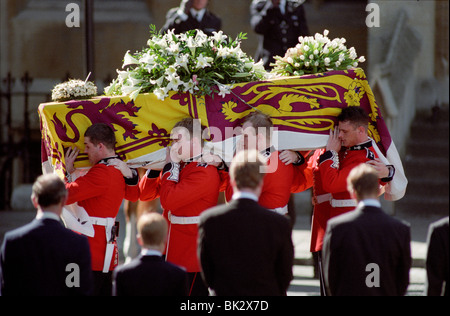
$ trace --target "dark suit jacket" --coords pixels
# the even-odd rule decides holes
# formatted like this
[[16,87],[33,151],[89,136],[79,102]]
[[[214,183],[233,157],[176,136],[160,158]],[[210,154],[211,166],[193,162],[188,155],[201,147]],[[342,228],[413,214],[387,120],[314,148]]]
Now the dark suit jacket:
[[178,8],[172,8],[167,14],[166,18],[166,22],[161,31],[166,32],[169,30],[174,29],[174,33],[177,34],[184,33],[190,30],[198,29],[202,30],[206,34],[211,36],[213,32],[217,32],[221,30],[221,26],[222,24],[221,19],[208,10],[206,10],[205,14],[200,22],[192,16],[190,12],[187,15],[188,17],[186,21],[182,20],[177,12]]
[[118,296],[184,296],[188,294],[187,279],[187,274],[185,271],[171,263],[164,261],[162,257],[158,256],[139,256],[128,264],[116,268],[113,273],[113,295]]
[[[431,224],[429,228],[428,239],[428,247],[426,264],[427,274],[427,278],[426,291],[429,296],[449,295],[449,216]],[[443,293],[443,287],[445,281],[445,288]]]
[[286,11],[283,16],[279,8],[273,8],[271,5],[271,0],[253,0],[250,10],[251,12],[251,23],[252,27],[256,33],[261,35],[260,42],[255,57],[256,61],[263,59],[266,68],[275,61],[273,57],[278,56],[283,57],[288,49],[297,45],[299,36],[308,36],[309,32],[302,0],[286,0]]
[[237,199],[226,205],[218,206],[202,213],[199,226],[199,233],[198,250],[202,268],[202,275],[206,283],[218,296],[273,296],[284,295],[292,279],[293,247],[289,221],[283,216],[267,210],[251,199]]
[[[400,296],[405,294],[409,283],[409,271],[411,264],[410,237],[410,229],[408,225],[386,214],[381,209],[376,207],[366,206],[333,218],[328,221],[322,253],[325,281],[329,295],[370,296],[374,295],[391,296]],[[369,265],[372,263],[378,266]]]
[[[43,296],[74,295],[91,295],[93,283],[90,252],[87,238],[77,234],[65,228],[62,223],[52,219],[37,219],[22,227],[7,233],[5,236],[0,255],[0,271],[1,295],[20,295],[24,296],[31,295]],[[68,264],[76,264],[76,266]]]

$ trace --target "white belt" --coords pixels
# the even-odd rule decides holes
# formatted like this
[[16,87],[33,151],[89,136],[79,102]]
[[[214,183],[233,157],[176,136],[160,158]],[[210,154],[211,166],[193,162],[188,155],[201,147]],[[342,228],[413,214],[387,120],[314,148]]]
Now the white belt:
[[331,206],[334,207],[356,207],[357,205],[357,201],[353,199],[339,199],[341,200],[333,199],[332,193],[328,193],[326,194],[320,195],[313,198],[314,202],[316,202],[312,204],[320,204],[326,202],[330,202]]
[[109,270],[115,246],[113,242],[110,242],[111,238],[112,228],[115,224],[115,218],[109,218],[111,217],[106,218],[96,217],[90,217],[90,219],[93,225],[104,226],[105,228],[106,238],[107,244],[105,254],[103,270],[102,272],[105,273],[109,272]]
[[285,207],[280,207],[272,209],[269,210],[272,211],[281,215],[286,215],[288,212],[288,205],[283,206]]
[[93,225],[104,226],[106,227],[110,225],[113,226],[115,221],[115,218],[109,218],[93,217],[91,216],[90,218],[91,222]]
[[198,224],[200,221],[200,216],[193,216],[185,217],[177,216],[173,215],[169,210],[168,217],[169,221],[173,224],[189,225],[190,224]]

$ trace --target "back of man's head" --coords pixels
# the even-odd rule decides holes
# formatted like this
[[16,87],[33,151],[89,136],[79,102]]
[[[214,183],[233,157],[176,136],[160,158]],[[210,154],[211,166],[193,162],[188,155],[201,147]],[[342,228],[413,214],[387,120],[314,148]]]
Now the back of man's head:
[[363,163],[352,169],[350,173],[347,178],[347,187],[349,192],[353,192],[356,196],[357,200],[362,200],[366,198],[377,198],[379,191],[379,185],[378,174],[375,168]]
[[47,174],[39,176],[32,186],[32,198],[34,197],[38,205],[43,208],[61,204],[63,202],[64,202],[67,195],[67,191],[64,182],[55,174]]
[[142,215],[138,221],[137,227],[138,229],[138,233],[141,239],[144,246],[157,247],[165,243],[167,235],[168,227],[167,221],[164,217],[157,213],[148,213]]
[[266,163],[264,159],[261,155],[257,150],[242,150],[236,154],[231,163],[230,170],[230,177],[232,184],[233,182],[238,189],[255,189],[262,183],[265,173],[265,169]]
[[84,135],[85,137],[89,137],[90,141],[94,144],[97,145],[100,143],[104,144],[107,148],[113,150],[115,146],[116,140],[114,132],[112,128],[106,124],[102,123],[97,123],[90,126],[86,131]]

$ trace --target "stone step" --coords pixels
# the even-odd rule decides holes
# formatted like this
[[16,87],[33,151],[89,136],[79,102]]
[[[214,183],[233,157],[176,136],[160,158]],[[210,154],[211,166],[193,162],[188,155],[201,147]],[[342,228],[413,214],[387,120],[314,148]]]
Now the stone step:
[[443,137],[432,139],[430,139],[423,137],[411,139],[407,142],[406,154],[416,157],[427,157],[431,156],[442,157],[449,157],[449,141],[448,134]]
[[448,199],[449,193],[449,181],[448,176],[440,178],[408,178],[408,182],[407,191],[408,194],[412,194],[418,196],[423,196],[424,198],[431,197],[447,197]]
[[405,195],[405,197],[395,203],[396,212],[404,212],[409,214],[422,215],[435,215],[448,216],[449,212],[449,199],[448,195],[443,197],[431,197],[429,196],[425,198],[419,195],[409,194],[408,191]]
[[[436,122],[428,121],[414,121],[411,126],[410,133],[410,139],[426,139],[430,140],[437,139],[447,139],[448,144],[449,126],[449,121],[441,121]],[[448,115],[446,119],[448,120]]]
[[449,170],[449,161],[448,157],[443,156],[439,157],[440,156],[425,157],[421,156],[417,157],[410,154],[407,154],[403,160],[403,164],[407,178],[422,178],[437,179],[448,178]]

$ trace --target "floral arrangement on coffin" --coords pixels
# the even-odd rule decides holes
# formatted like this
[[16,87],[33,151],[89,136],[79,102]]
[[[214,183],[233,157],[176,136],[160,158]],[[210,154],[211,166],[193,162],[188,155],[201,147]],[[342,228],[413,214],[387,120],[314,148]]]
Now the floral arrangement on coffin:
[[288,49],[284,57],[278,56],[274,57],[276,61],[270,65],[274,66],[271,73],[282,76],[300,76],[306,74],[312,74],[334,70],[344,70],[352,68],[365,61],[364,55],[358,58],[354,46],[349,49],[344,45],[346,41],[345,38],[337,38],[330,40],[327,36],[329,31],[325,29],[324,34],[316,33],[314,37],[299,37],[299,43],[294,47]]
[[59,84],[55,86],[52,90],[52,100],[56,102],[63,102],[71,100],[75,100],[88,99],[93,97],[97,95],[97,87],[93,82],[89,81],[88,82],[89,74],[85,81],[77,79],[70,79],[67,81]]
[[169,91],[188,92],[197,96],[210,95],[215,92],[222,96],[230,93],[230,87],[226,85],[242,82],[257,81],[263,79],[266,74],[262,62],[256,63],[241,50],[240,45],[246,34],[239,34],[235,41],[221,32],[214,32],[212,36],[208,36],[200,30],[194,30],[181,34],[175,34],[170,30],[164,34],[159,34],[153,25],[149,28],[151,36],[148,42],[148,46],[141,51],[131,55],[128,50],[124,57],[123,70],[117,70],[118,76],[105,90],[105,95],[129,95],[133,100],[141,93],[153,92],[161,101],[168,96]]

